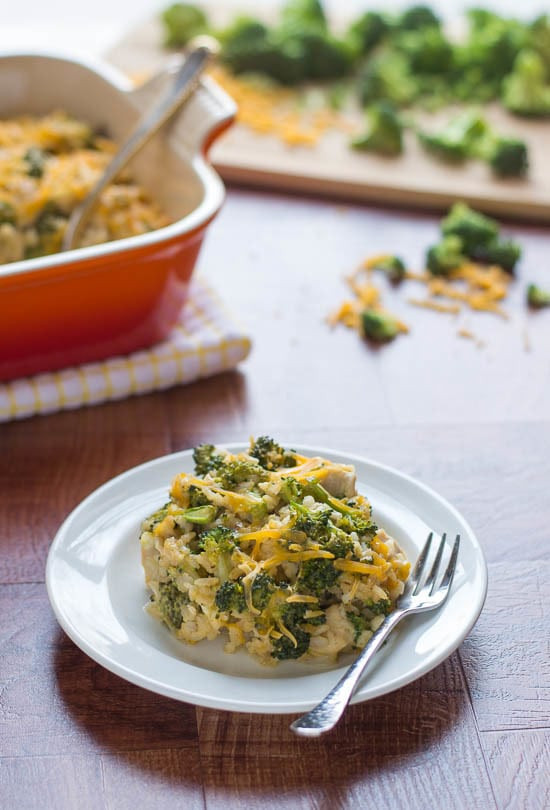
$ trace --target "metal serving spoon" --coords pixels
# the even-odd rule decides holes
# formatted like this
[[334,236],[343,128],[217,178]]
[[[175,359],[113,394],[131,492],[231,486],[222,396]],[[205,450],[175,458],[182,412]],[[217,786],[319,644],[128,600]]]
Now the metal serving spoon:
[[207,36],[201,36],[192,40],[186,60],[176,71],[174,78],[167,91],[153,107],[144,113],[108,165],[102,175],[83,200],[74,210],[69,219],[62,242],[62,251],[71,250],[77,243],[102,191],[112,182],[135,155],[192,94],[198,85],[201,75],[212,56],[217,52],[219,47],[216,40]]

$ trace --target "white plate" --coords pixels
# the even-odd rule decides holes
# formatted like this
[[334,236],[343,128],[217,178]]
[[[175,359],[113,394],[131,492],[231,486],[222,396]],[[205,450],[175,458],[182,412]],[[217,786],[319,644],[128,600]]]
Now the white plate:
[[[177,473],[193,470],[192,451],[184,451],[148,462],[130,470],[97,489],[72,512],[57,533],[48,556],[46,580],[50,601],[59,623],[72,640],[93,659],[126,680],[163,695],[203,706],[243,712],[292,713],[312,708],[335,683],[352,658],[340,659],[337,665],[322,668],[316,663],[283,662],[274,668],[258,665],[245,651],[225,655],[221,638],[191,646],[180,643],[143,609],[148,600],[140,559],[139,531],[141,520],[165,502],[171,480]],[[483,606],[487,585],[487,571],[482,549],[464,518],[434,491],[402,473],[372,461],[324,449],[300,446],[294,448],[303,455],[319,455],[357,467],[358,490],[370,498],[375,520],[394,536],[413,562],[430,529],[439,534],[446,531],[451,541],[458,532],[462,539],[459,562],[450,596],[441,610],[404,619],[390,637],[364,677],[351,702],[360,702],[396,690],[434,668],[456,649],[473,626]],[[224,445],[234,452],[244,449],[244,445]]]

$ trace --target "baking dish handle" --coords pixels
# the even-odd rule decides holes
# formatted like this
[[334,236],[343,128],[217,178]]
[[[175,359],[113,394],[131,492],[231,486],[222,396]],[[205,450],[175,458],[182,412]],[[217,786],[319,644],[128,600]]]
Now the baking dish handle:
[[[173,120],[166,125],[170,128],[170,139],[176,139],[179,148],[184,150],[190,159],[199,152],[206,154],[210,146],[221,133],[231,125],[237,112],[237,105],[230,96],[209,77],[203,77],[197,89]],[[160,95],[178,67],[181,63],[181,59],[175,59],[172,63],[138,87],[130,91],[130,96],[133,102],[142,111],[152,104]]]

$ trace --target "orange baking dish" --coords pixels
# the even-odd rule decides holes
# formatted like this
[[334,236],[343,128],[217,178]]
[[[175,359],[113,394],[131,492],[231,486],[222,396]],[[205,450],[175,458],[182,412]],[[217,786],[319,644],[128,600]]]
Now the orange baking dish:
[[[132,162],[130,172],[169,216],[173,223],[155,231],[112,242],[0,266],[0,379],[5,380],[127,353],[153,344],[167,337],[185,301],[191,276],[207,227],[222,205],[225,187],[205,158],[210,143],[234,120],[235,103],[211,80],[206,78],[178,115],[157,134]],[[145,107],[153,101],[169,78],[164,72],[137,89],[121,74],[105,64],[76,61],[44,54],[22,54],[0,57],[0,118],[25,114],[42,115],[60,108],[121,141]]]

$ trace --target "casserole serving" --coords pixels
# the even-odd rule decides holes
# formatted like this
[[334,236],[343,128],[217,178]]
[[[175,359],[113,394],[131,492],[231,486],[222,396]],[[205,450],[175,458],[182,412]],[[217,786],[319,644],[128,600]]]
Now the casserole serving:
[[[56,254],[18,261],[0,266],[0,298],[4,315],[0,321],[0,379],[9,379],[126,353],[165,339],[181,309],[206,228],[222,204],[224,193],[223,183],[206,161],[207,148],[232,121],[236,107],[230,98],[210,80],[204,78],[198,90],[172,121],[165,125],[130,164],[132,175],[167,215],[172,224],[136,236]],[[44,115],[60,109],[120,142],[145,108],[153,102],[169,79],[168,70],[135,90],[129,79],[106,65],[41,54],[19,54],[0,57],[0,119],[26,115]]]

